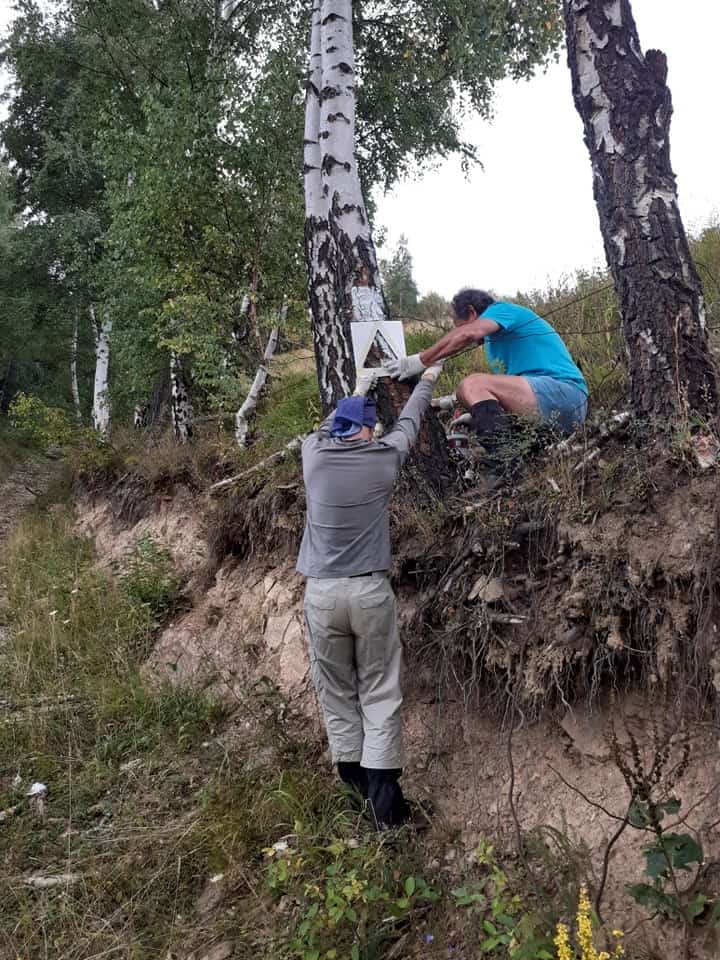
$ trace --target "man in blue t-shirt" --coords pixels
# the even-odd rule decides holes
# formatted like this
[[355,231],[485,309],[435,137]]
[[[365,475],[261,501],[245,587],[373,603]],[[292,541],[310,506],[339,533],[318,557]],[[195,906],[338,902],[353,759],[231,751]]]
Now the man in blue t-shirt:
[[460,383],[456,392],[458,400],[471,414],[471,425],[482,439],[488,439],[503,427],[506,413],[537,415],[556,424],[561,430],[569,432],[587,416],[588,389],[582,374],[573,361],[563,341],[551,325],[529,309],[512,303],[495,301],[485,290],[463,289],[452,299],[452,312],[455,328],[430,347],[420,353],[385,364],[387,370],[402,381],[419,375],[428,367],[484,342],[490,373],[474,373]]

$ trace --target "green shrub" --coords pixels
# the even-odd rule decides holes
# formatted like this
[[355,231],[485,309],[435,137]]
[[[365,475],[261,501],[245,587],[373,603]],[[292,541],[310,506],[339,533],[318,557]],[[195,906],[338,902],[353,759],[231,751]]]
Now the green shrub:
[[76,438],[78,429],[65,410],[47,405],[36,396],[20,393],[13,400],[9,409],[10,422],[20,438],[43,450],[55,445],[62,446],[70,445]]
[[158,544],[147,532],[138,540],[127,561],[125,571],[121,577],[121,583],[125,594],[132,603],[144,608],[155,625],[160,625],[171,613],[175,605],[181,585],[181,579],[175,571],[173,558],[170,551]]

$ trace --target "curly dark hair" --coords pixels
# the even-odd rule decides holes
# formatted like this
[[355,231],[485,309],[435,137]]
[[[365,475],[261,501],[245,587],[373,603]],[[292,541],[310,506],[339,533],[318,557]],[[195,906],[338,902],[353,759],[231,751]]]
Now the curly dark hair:
[[497,301],[486,291],[472,288],[463,288],[452,299],[451,304],[453,312],[457,320],[461,321],[465,321],[469,319],[468,312],[469,307],[473,307],[479,317],[491,305]]

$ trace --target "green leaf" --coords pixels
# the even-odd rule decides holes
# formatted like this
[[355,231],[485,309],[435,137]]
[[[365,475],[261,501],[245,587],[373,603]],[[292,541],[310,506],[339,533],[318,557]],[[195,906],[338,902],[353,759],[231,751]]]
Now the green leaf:
[[315,950],[307,950],[303,956],[303,960],[319,960],[320,955],[319,951]]
[[306,919],[299,925],[298,930],[298,937],[302,939],[305,937],[310,928],[310,921]]
[[707,921],[708,926],[712,929],[717,928],[720,924],[720,900],[715,900],[710,911]]
[[360,952],[359,948],[356,944],[351,947],[351,960],[360,960]]
[[415,890],[416,886],[416,882],[414,876],[410,876],[406,878],[404,886],[407,896],[410,897],[412,896]]
[[490,921],[486,919],[483,922],[483,927],[486,933],[488,933],[494,936],[498,933],[496,926]]
[[648,884],[641,883],[627,886],[628,893],[637,903],[653,912],[662,914],[672,919],[682,919],[682,912],[675,897],[667,895],[661,890]]
[[306,915],[307,918],[312,919],[318,914],[319,908],[319,902],[314,902],[311,906]]
[[671,859],[674,868],[689,870],[691,864],[703,862],[703,850],[699,843],[690,834],[663,834],[663,843]]
[[410,902],[408,898],[404,897],[403,898],[399,898],[396,902],[397,907],[402,910],[408,909]]
[[686,904],[685,911],[688,918],[692,923],[694,921],[705,912],[707,905],[710,901],[708,897],[703,893],[699,893]]
[[345,916],[351,923],[356,923],[358,919],[357,913],[354,908],[348,907],[345,911]]
[[675,815],[681,810],[681,801],[676,798],[670,798],[664,803],[658,805],[658,809],[663,809],[668,815]]
[[483,953],[492,951],[503,942],[502,937],[493,937],[487,939],[480,944],[480,949]]

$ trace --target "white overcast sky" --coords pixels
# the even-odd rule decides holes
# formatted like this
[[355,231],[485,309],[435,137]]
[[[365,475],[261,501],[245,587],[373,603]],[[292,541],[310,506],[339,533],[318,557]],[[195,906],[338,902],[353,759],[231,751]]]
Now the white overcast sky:
[[[403,182],[378,202],[378,221],[388,229],[385,256],[403,233],[407,236],[417,283],[423,293],[431,289],[449,297],[464,284],[485,287],[507,296],[556,283],[563,274],[605,263],[593,197],[589,158],[582,137],[582,127],[572,99],[570,76],[563,51],[559,62],[527,83],[505,82],[498,87],[493,122],[471,120],[464,134],[477,145],[484,169],[474,169],[465,180],[457,162],[450,161],[415,182]],[[680,208],[687,230],[704,226],[720,209],[720,125],[717,121],[717,46],[720,33],[720,1],[711,0],[631,0],[643,50],[659,48],[667,54],[674,113],[671,129],[671,158],[678,181]]]
[[[419,179],[399,184],[390,194],[378,199],[378,223],[387,229],[386,256],[403,233],[407,236],[420,292],[435,290],[449,298],[461,285],[478,285],[506,295],[554,284],[576,270],[605,264],[592,192],[589,160],[582,138],[582,128],[572,100],[570,78],[563,51],[559,62],[526,83],[505,82],[498,87],[493,122],[470,119],[463,134],[477,145],[483,165],[464,177],[457,161],[450,161]],[[671,157],[678,180],[681,212],[688,230],[697,230],[720,214],[720,125],[717,121],[717,41],[720,34],[720,1],[706,0],[632,0],[643,49],[660,48],[668,55],[669,80],[675,111],[671,129]],[[12,16],[10,0],[0,0],[0,31],[3,35]]]

